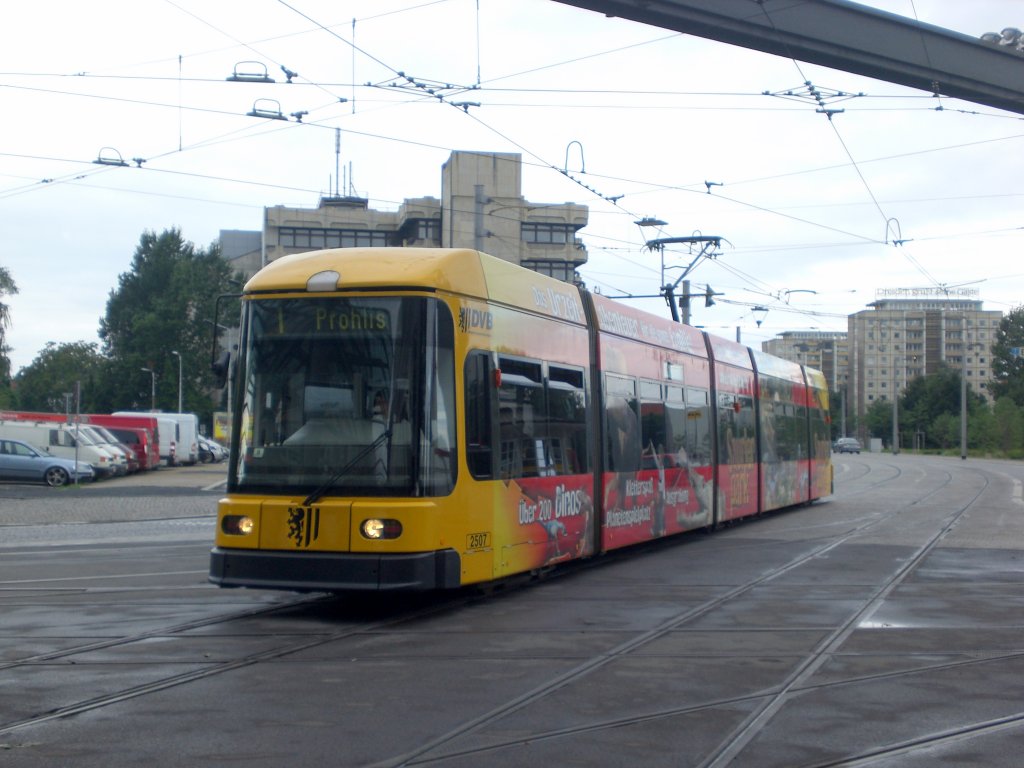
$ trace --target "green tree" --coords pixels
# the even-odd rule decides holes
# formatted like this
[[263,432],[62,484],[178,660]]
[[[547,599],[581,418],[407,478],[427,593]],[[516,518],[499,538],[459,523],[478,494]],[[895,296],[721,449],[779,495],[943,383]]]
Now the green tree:
[[991,364],[993,379],[990,385],[991,392],[994,398],[1009,397],[1019,406],[1024,406],[1024,358],[1011,355],[1011,349],[1024,347],[1024,306],[1012,310],[1002,318],[993,343]]
[[19,408],[23,410],[57,413],[65,413],[68,405],[65,395],[75,391],[76,382],[80,384],[80,408],[82,412],[92,412],[98,410],[96,404],[102,400],[102,384],[108,362],[99,352],[97,343],[80,342],[57,344],[50,342],[38,354],[31,364],[20,371],[16,378]]
[[944,450],[952,448],[959,444],[960,436],[960,422],[959,418],[949,413],[944,413],[937,416],[931,424],[928,434],[929,444]]
[[11,295],[18,293],[18,289],[16,284],[7,268],[0,266],[0,407],[9,407],[13,404],[14,398],[11,386],[11,363],[8,355],[10,348],[6,342],[6,329],[11,326],[10,307],[2,300],[4,296]]
[[865,413],[863,422],[868,432],[869,437],[881,438],[885,444],[891,444],[892,424],[892,401],[883,399],[873,400]]
[[1024,457],[1024,411],[1009,397],[1002,397],[997,399],[993,407],[994,435],[994,448],[1007,456],[1014,458]]
[[178,403],[179,359],[173,352],[180,354],[183,409],[187,412],[197,412],[202,420],[208,420],[213,407],[209,393],[213,383],[209,362],[214,325],[214,305],[218,295],[232,291],[232,274],[217,245],[203,250],[184,240],[179,230],[171,229],[159,234],[144,232],[133,256],[131,269],[119,276],[117,287],[111,292],[99,332],[105,352],[111,363],[105,383],[107,398],[104,410],[133,409],[150,410],[153,372],[156,376],[156,409],[176,412]]
[[991,408],[987,404],[983,407],[975,408],[969,412],[967,424],[967,444],[969,449],[977,452],[988,453],[994,450],[997,444],[996,435],[996,426],[995,417]]
[[[909,441],[915,432],[923,432],[926,437],[926,447],[947,447],[946,421],[942,421],[939,432],[935,432],[934,426],[941,415],[955,418],[959,424],[961,408],[961,371],[941,363],[937,370],[924,377],[917,377],[909,382],[900,400],[900,427],[904,445],[913,445]],[[987,409],[985,399],[968,388],[968,406],[969,422],[982,422]]]
[[[834,440],[844,436],[843,430],[844,424],[846,430],[845,435],[854,435],[856,431],[856,421],[855,414],[851,412],[844,400],[847,395],[846,390],[830,391],[829,395],[831,434],[831,439]],[[846,411],[844,420],[844,410]]]

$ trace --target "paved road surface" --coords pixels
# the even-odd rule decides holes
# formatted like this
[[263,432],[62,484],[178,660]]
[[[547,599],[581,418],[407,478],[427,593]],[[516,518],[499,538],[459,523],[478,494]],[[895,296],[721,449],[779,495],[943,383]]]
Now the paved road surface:
[[174,491],[169,476],[146,494],[113,483],[69,492],[0,490],[0,763],[4,766],[280,766],[284,765],[597,766],[1019,766],[1024,733],[1024,500],[1024,464],[863,454],[836,458],[836,496],[823,503],[559,571],[552,578],[486,594],[471,590],[440,598],[343,598],[214,588],[205,582],[208,526],[218,493],[198,477]]

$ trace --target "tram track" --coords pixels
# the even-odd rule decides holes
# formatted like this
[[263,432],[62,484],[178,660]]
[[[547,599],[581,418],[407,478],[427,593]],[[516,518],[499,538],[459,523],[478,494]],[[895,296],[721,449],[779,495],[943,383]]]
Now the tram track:
[[[968,501],[954,510],[940,530],[863,602],[853,615],[827,636],[797,665],[780,686],[753,694],[632,717],[545,733],[531,734],[529,738],[431,755],[445,746],[542,700],[564,687],[689,623],[863,534],[887,518],[877,517],[864,520],[846,532],[772,570],[698,606],[687,610],[603,653],[593,657],[538,687],[452,729],[414,750],[373,764],[373,768],[393,768],[440,763],[456,758],[476,757],[502,749],[578,733],[619,728],[651,720],[705,711],[731,704],[756,702],[753,713],[700,764],[704,768],[715,768],[726,765],[759,733],[790,697],[802,691],[806,682],[834,653],[855,628],[881,604],[885,597],[913,571],[977,501],[989,486],[989,480],[983,476],[984,482]],[[900,511],[909,511],[943,491],[954,477],[946,471],[942,483],[904,505]],[[876,488],[890,482],[891,478],[873,484]],[[895,467],[894,479],[902,472]],[[847,681],[831,683],[838,686]]]
[[924,748],[933,748],[953,745],[962,742],[966,742],[984,735],[994,734],[1006,730],[1018,728],[1024,723],[1024,712],[1014,715],[975,723],[962,727],[925,735],[920,737],[836,760],[810,764],[805,768],[865,768],[877,764],[880,759],[887,761],[909,755]]
[[[893,463],[880,464],[870,464],[863,462],[847,460],[847,466],[854,464],[864,470],[862,474],[852,477],[845,477],[841,478],[844,489],[844,496],[857,496],[876,490],[880,487],[890,484],[900,479],[904,471],[902,467]],[[877,479],[870,479],[871,475],[883,467],[892,473],[888,475]],[[851,487],[856,485],[865,480],[864,485],[855,488]]]
[[[61,706],[36,716],[0,724],[0,735],[36,724],[97,709],[131,699],[222,674],[257,663],[283,657],[340,640],[353,635],[385,629],[480,598],[473,593],[407,614],[393,615],[382,621],[366,624],[269,649],[238,659],[215,663],[210,666],[171,676],[93,698]],[[804,563],[817,557],[875,524],[875,519],[866,519],[838,538],[830,538],[829,543],[717,598],[693,609],[603,655],[526,695],[519,706],[524,706],[551,691],[647,643]],[[23,666],[57,662],[85,653],[114,649],[157,637],[175,636],[198,629],[250,618],[278,614],[301,606],[333,599],[320,596],[299,598],[269,606],[156,628],[127,636],[88,643],[0,663],[0,671]],[[496,713],[490,713],[472,727],[478,727],[519,707],[513,706]],[[563,576],[577,569],[570,568],[548,574],[547,579]],[[581,563],[579,567],[588,568],[603,565],[599,559]],[[446,734],[441,741],[448,741],[459,734]]]
[[[287,656],[334,642],[351,636],[380,630],[449,609],[451,604],[443,602],[420,607],[370,623],[362,623],[339,631],[319,634],[312,637],[221,662],[213,662],[199,669],[165,677],[92,698],[53,708],[49,711],[25,718],[0,723],[0,736],[31,726],[109,706],[125,701],[227,673],[241,668]],[[48,663],[99,650],[109,650],[158,637],[165,638],[193,630],[246,619],[272,615],[315,603],[329,603],[337,598],[318,596],[290,600],[284,603],[264,608],[232,613],[155,629],[125,637],[81,645],[0,664],[0,671],[20,667]]]
[[[378,766],[425,765],[441,763],[454,758],[484,756],[493,751],[591,732],[597,732],[734,705],[753,706],[752,715],[701,765],[722,766],[763,730],[788,699],[807,691],[841,687],[875,679],[892,678],[1019,658],[1024,654],[1010,653],[923,666],[911,670],[813,683],[811,677],[837,650],[844,640],[924,559],[991,485],[987,478],[958,508],[949,510],[942,528],[861,604],[851,617],[815,646],[780,685],[736,696],[531,734],[528,738],[492,743],[470,749],[452,749],[459,739],[482,731],[498,721],[548,697],[563,688],[681,628],[852,540],[867,534],[895,515],[911,512],[945,492],[953,478],[952,472],[933,473],[934,485],[882,514],[853,517],[848,529],[728,591],[681,612],[599,654],[594,655],[540,685],[450,729],[411,750],[374,764]],[[284,657],[358,635],[385,633],[427,616],[445,613],[474,601],[498,599],[473,592],[412,606],[409,610],[389,610],[386,617],[324,632],[195,669],[53,708],[29,717],[0,724],[0,736],[39,724],[95,710]],[[117,648],[151,638],[177,635],[205,627],[328,604],[343,599],[318,596],[297,598],[268,606],[170,625],[130,635],[20,658],[0,665],[0,670],[57,662],[85,652]],[[942,745],[1017,726],[1024,720],[1024,714],[975,722],[864,752],[841,761],[823,763],[819,765],[865,765],[932,744]],[[615,556],[581,563],[580,568],[598,568],[615,560]],[[549,579],[581,572],[571,568],[555,571]],[[883,479],[874,484],[877,490],[892,480]],[[642,551],[622,556],[645,557]],[[786,513],[764,519],[783,519]]]
[[[944,525],[901,566],[865,601],[862,607],[830,633],[792,672],[780,688],[736,729],[719,747],[700,764],[702,768],[719,768],[726,765],[747,746],[794,694],[796,689],[809,680],[838,650],[842,644],[860,624],[880,607],[887,596],[908,577],[949,532],[955,527],[966,512],[971,509],[991,483],[983,474],[984,481],[981,487],[968,502],[955,511]],[[924,499],[918,499],[907,507],[918,506]],[[925,496],[934,495],[937,490]]]
[[[603,731],[607,731],[716,710],[724,707],[755,704],[772,695],[774,691],[758,691],[749,694],[715,699],[700,704],[650,711],[641,715],[611,719],[535,733],[518,740],[501,742],[466,750],[447,752],[441,755],[401,764],[416,765],[430,765],[458,758],[479,757],[505,749]],[[935,746],[975,737],[983,733],[997,731],[1024,723],[1024,711],[1018,714],[969,724],[959,728],[945,730],[839,759],[805,764],[802,768],[829,768],[833,766],[869,766],[879,759],[897,756],[923,746]],[[835,689],[870,681],[899,679],[929,672],[942,671],[980,664],[1024,658],[1024,653],[1006,653],[982,659],[973,659],[921,667],[905,671],[853,677],[791,689],[794,695],[814,690]]]
[[[72,646],[55,651],[24,657],[10,661],[0,662],[0,671],[26,665],[51,662],[98,650],[107,650],[157,637],[180,634],[197,629],[249,618],[272,615],[318,599],[306,597],[291,600],[271,606],[234,612],[214,617],[210,617],[157,628],[126,636]],[[62,592],[81,591],[68,588],[60,588]],[[94,591],[108,592],[113,590],[103,589]]]

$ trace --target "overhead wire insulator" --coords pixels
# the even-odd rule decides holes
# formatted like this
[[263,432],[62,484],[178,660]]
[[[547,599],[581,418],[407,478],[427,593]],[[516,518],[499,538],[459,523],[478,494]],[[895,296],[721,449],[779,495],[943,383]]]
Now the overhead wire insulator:
[[266,66],[260,62],[254,61],[244,61],[236,64],[231,75],[225,80],[233,82],[268,83],[275,83],[274,79],[269,77]]
[[96,164],[121,167],[127,167],[128,163],[124,161],[119,151],[110,147],[103,147],[98,154],[97,158],[92,162]]
[[249,116],[268,119],[287,120],[287,118],[281,111],[280,103],[274,99],[258,99],[254,102],[252,110],[245,114]]

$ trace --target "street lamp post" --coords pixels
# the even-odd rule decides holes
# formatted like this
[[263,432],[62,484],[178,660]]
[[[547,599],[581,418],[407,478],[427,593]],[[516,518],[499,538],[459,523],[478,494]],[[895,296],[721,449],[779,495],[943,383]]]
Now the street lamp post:
[[[898,455],[899,451],[898,396],[894,390],[892,401],[892,445],[891,450],[893,456]],[[895,382],[894,387],[895,390]]]
[[151,376],[151,410],[155,412],[156,410],[156,379],[157,375],[154,369],[143,367],[139,370],[149,373]]
[[899,452],[898,395],[897,358],[894,356],[892,360],[892,441],[891,451],[893,456],[897,456]]
[[966,461],[967,455],[967,392],[966,369],[966,355],[961,370],[961,384],[960,399],[961,421],[960,439],[961,459]]
[[961,459],[966,460],[968,455],[967,438],[967,421],[968,417],[967,400],[967,356],[971,349],[976,347],[983,348],[982,344],[975,342],[967,342],[963,344],[963,349],[961,361],[961,382],[960,405],[961,416],[960,435]]
[[840,397],[840,410],[841,432],[841,436],[847,436],[847,385],[844,383],[837,391]]
[[178,386],[178,406],[177,413],[183,413],[183,397],[182,380],[183,363],[181,354],[177,351],[173,351],[170,353],[178,358],[179,367]]

